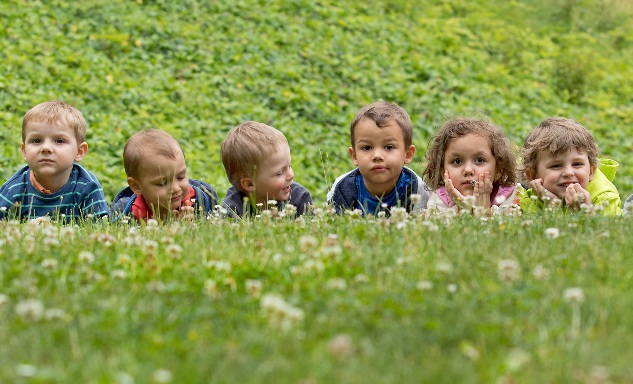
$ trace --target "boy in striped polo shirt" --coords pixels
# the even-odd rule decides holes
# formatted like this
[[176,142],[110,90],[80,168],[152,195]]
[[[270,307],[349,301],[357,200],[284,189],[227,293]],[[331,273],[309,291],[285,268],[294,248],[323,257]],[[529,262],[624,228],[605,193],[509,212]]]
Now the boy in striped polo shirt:
[[101,185],[95,176],[78,164],[88,152],[88,146],[85,141],[86,123],[80,111],[61,101],[49,101],[38,104],[28,111],[23,119],[21,152],[27,164],[0,187],[0,218],[31,219],[46,216],[56,219],[70,220],[85,217],[99,217],[107,214],[107,205]]

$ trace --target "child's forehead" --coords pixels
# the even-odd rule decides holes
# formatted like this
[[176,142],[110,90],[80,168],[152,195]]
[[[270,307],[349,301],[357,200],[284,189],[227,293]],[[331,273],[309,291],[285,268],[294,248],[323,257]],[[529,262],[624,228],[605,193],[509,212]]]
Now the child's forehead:
[[562,148],[554,151],[547,149],[542,150],[537,152],[537,161],[543,161],[561,158],[566,157],[579,157],[588,158],[588,152],[586,148],[578,147],[573,147],[569,148]]

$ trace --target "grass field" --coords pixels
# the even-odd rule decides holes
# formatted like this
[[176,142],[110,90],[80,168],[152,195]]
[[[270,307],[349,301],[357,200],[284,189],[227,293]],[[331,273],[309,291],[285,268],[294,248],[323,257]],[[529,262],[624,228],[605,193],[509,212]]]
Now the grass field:
[[529,129],[551,114],[576,118],[594,133],[603,154],[621,163],[615,183],[624,199],[633,192],[633,171],[631,167],[633,99],[633,10],[628,0],[501,1],[497,0],[346,1],[235,1],[231,2],[92,0],[78,2],[9,0],[0,3],[0,179],[6,180],[22,165],[20,127],[23,114],[40,101],[60,98],[77,106],[88,120],[90,152],[82,164],[98,176],[109,200],[125,183],[121,154],[126,139],[139,129],[157,126],[178,138],[186,154],[190,177],[208,181],[222,194],[229,185],[219,157],[219,145],[230,128],[245,120],[260,120],[281,129],[289,138],[297,181],[309,188],[319,209],[316,215],[296,220],[262,217],[237,223],[221,219],[141,225],[91,222],[65,226],[54,222],[0,222],[0,382],[9,383],[443,383],[633,383],[631,359],[633,305],[630,216],[616,218],[546,212],[536,216],[355,218],[332,216],[322,205],[333,178],[353,167],[347,155],[349,121],[362,105],[380,99],[401,104],[412,116],[418,150],[412,169],[422,171],[425,146],[445,117],[465,114],[485,117],[502,126],[518,148]]
[[0,381],[49,383],[84,382],[254,382],[296,383],[361,382],[492,382],[515,383],[554,382],[630,382],[633,378],[630,361],[632,297],[626,293],[633,280],[630,252],[630,219],[582,215],[560,216],[476,218],[472,217],[364,219],[323,215],[294,221],[263,219],[236,224],[218,220],[135,227],[94,224],[71,227],[44,223],[39,225],[2,222],[0,277]]

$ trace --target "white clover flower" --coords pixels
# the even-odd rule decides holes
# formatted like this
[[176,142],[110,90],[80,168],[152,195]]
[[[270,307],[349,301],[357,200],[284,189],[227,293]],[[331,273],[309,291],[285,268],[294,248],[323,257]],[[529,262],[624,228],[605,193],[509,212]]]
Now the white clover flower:
[[353,218],[359,218],[363,216],[363,212],[359,209],[355,209],[353,210],[348,210],[347,209],[346,214]]
[[111,272],[111,276],[112,278],[121,280],[126,278],[127,276],[127,274],[125,270],[120,269],[116,269]]
[[506,197],[502,195],[500,195],[495,197],[495,201],[497,205],[501,205],[502,204],[506,201]]
[[514,372],[517,371],[530,361],[531,357],[528,353],[520,349],[516,348],[511,350],[506,358],[506,365],[510,371]]
[[354,281],[360,283],[364,283],[369,281],[369,279],[365,274],[361,273],[360,273],[356,275],[355,274]]
[[5,206],[1,207],[0,208],[1,213],[2,212],[6,212],[7,211],[7,207],[3,207]]
[[546,238],[551,239],[555,239],[559,237],[560,233],[559,229],[557,228],[546,228],[545,231]]
[[148,228],[157,228],[159,226],[159,222],[155,219],[148,219],[146,223]]
[[16,314],[26,320],[32,321],[36,321],[40,319],[44,312],[44,306],[42,302],[36,299],[26,299],[16,304],[15,310]]
[[414,205],[420,203],[422,199],[422,196],[419,194],[411,194],[410,197],[411,201]]
[[377,213],[377,217],[380,218],[385,218],[386,216],[386,212],[384,211],[380,211]]
[[480,357],[480,353],[471,343],[467,342],[462,342],[460,345],[460,349],[463,354],[470,359],[474,361],[478,361]]
[[499,278],[504,281],[509,282],[517,281],[519,279],[521,270],[520,265],[517,260],[508,259],[504,259],[499,261],[497,267]]
[[565,302],[570,303],[580,303],[584,302],[585,297],[582,289],[578,287],[574,287],[572,288],[567,288],[563,293],[563,298]]
[[399,265],[405,265],[409,264],[414,261],[414,258],[411,256],[408,256],[404,257],[400,257],[396,259],[396,264]]
[[327,283],[327,287],[330,289],[344,291],[342,290],[346,290],[347,286],[346,282],[344,279],[340,278],[332,278],[334,279],[330,279]]
[[338,359],[344,359],[349,357],[353,355],[354,351],[354,345],[352,340],[350,336],[346,334],[339,334],[330,339],[328,343],[328,350],[332,356]]
[[279,329],[283,331],[287,331],[302,322],[305,316],[304,312],[299,308],[291,305],[284,300],[281,296],[274,294],[265,294],[260,301],[260,307],[268,319],[270,325],[275,328]]
[[425,291],[431,290],[433,288],[433,284],[431,281],[421,280],[423,281],[418,281],[416,286],[418,290]]
[[82,263],[87,264],[91,264],[94,262],[95,258],[94,254],[88,251],[81,251],[78,255],[78,260]]
[[453,268],[451,264],[446,262],[440,262],[438,263],[437,263],[435,268],[437,272],[443,273],[445,274],[449,274],[452,272]]
[[165,291],[166,291],[167,287],[162,281],[154,280],[147,283],[146,288],[148,291],[153,292],[161,293]]
[[45,269],[51,271],[56,269],[58,265],[58,261],[56,259],[48,258],[43,260],[42,259],[41,266]]
[[533,275],[535,279],[540,280],[544,280],[548,278],[549,276],[549,272],[546,268],[539,264],[535,266],[532,272]]
[[268,206],[276,206],[278,202],[276,200],[272,199],[270,200],[268,200],[267,203]]
[[168,370],[163,368],[155,370],[152,374],[152,380],[157,383],[168,383],[172,381],[173,377],[172,373]]
[[34,377],[37,372],[37,368],[34,366],[30,364],[19,364],[16,368],[16,374],[21,377],[28,378]]
[[318,244],[318,243],[317,239],[313,236],[307,235],[305,235],[299,238],[299,245],[302,251],[303,252],[307,252],[311,250],[315,249]]
[[449,284],[447,287],[447,291],[452,294],[457,292],[458,288],[459,287],[455,284]]
[[182,247],[177,244],[171,244],[167,246],[165,250],[171,257],[175,259],[179,257],[182,253],[183,251]]
[[159,246],[157,242],[152,240],[145,240],[143,244],[146,253],[149,254],[155,254],[156,250],[157,251]]
[[0,307],[1,307],[9,303],[9,301],[10,301],[8,296],[4,294],[0,294]]
[[60,236],[65,239],[70,239],[74,238],[75,233],[75,229],[74,228],[69,226],[64,226],[60,231]]
[[280,264],[283,259],[283,255],[280,253],[275,253],[271,258],[272,261],[276,264]]
[[203,292],[207,295],[216,298],[219,296],[219,290],[217,282],[215,280],[209,279],[210,280],[206,280],[204,285]]
[[227,261],[213,260],[208,260],[206,266],[210,269],[214,269],[220,272],[230,272],[232,268],[231,264]]
[[248,295],[254,297],[259,297],[261,294],[262,289],[263,285],[261,281],[259,280],[252,280],[250,279],[245,281],[245,289]]
[[117,264],[124,265],[128,264],[131,262],[131,258],[126,254],[119,254],[117,258]]
[[66,318],[67,316],[66,312],[62,309],[58,308],[48,308],[44,313],[44,317],[45,319],[50,321],[55,320],[62,320]]

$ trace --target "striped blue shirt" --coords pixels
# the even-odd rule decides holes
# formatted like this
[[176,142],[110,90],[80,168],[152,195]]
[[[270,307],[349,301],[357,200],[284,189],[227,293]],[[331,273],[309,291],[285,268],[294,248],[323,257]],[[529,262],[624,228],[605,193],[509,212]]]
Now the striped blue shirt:
[[100,217],[107,214],[108,208],[101,185],[94,175],[75,162],[67,183],[59,190],[51,194],[45,194],[36,189],[30,182],[30,169],[27,165],[21,169],[0,187],[0,219],[6,218],[29,219],[45,216],[56,218],[63,217],[67,220],[71,218],[85,217],[89,215]]

